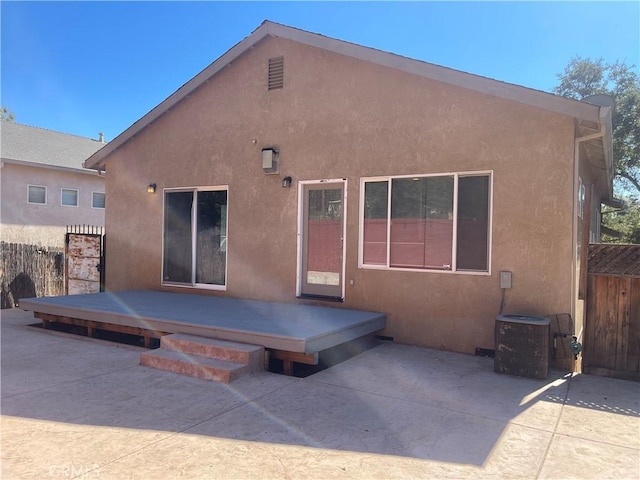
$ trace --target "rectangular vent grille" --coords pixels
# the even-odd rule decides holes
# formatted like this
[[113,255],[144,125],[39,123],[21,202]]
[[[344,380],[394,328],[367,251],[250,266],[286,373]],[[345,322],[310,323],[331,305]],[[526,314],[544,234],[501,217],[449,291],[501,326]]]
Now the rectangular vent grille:
[[279,89],[283,88],[284,72],[284,57],[278,57],[269,59],[268,64],[268,90]]

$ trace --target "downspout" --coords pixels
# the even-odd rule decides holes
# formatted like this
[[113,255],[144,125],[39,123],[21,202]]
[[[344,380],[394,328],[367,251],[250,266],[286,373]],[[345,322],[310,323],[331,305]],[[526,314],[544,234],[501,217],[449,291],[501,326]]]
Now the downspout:
[[[574,141],[574,174],[573,197],[573,230],[572,235],[573,239],[572,272],[572,292],[571,315],[576,325],[576,307],[579,296],[579,289],[583,274],[582,270],[585,266],[587,256],[584,248],[588,248],[588,243],[582,237],[580,269],[578,273],[578,283],[576,280],[578,237],[578,199],[580,155],[580,143],[599,138],[603,138],[603,144],[604,154],[607,172],[607,182],[609,186],[612,185],[613,172],[612,161],[612,146],[608,140],[607,133],[607,126],[611,123],[612,107],[608,106],[600,106],[598,123],[599,131],[592,134],[576,137]],[[580,323],[581,327],[579,332],[574,332],[579,342],[582,342],[585,321],[583,308],[583,315]],[[609,197],[613,199],[613,192],[611,188],[609,192]],[[591,212],[588,212],[589,218],[591,217]],[[583,222],[585,213],[583,211]]]
[[[576,321],[576,309],[578,301],[578,295],[576,277],[577,277],[578,253],[578,217],[579,175],[579,142],[578,137],[574,137],[574,167],[572,204],[573,202],[572,227],[572,258],[571,281],[571,317],[573,320],[574,329]],[[574,331],[573,334],[581,338],[582,328],[579,335]]]

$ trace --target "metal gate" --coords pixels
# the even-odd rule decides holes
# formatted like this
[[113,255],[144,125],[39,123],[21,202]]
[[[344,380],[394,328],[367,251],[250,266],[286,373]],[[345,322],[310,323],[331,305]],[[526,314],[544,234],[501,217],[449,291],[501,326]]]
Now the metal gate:
[[65,240],[66,267],[65,272],[66,295],[93,293],[104,291],[104,231],[103,227],[83,225],[69,225],[67,229]]
[[585,373],[636,380],[640,380],[640,245],[589,244],[586,314],[583,360],[583,369]]

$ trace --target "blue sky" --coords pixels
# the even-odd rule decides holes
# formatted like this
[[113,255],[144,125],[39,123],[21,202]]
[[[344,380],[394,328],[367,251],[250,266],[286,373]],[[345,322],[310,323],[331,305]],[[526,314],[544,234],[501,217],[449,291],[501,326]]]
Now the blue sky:
[[557,84],[557,76],[573,56],[601,58],[608,62],[623,61],[629,65],[640,65],[640,2],[260,2],[13,2],[1,1],[1,104],[15,113],[17,122],[94,138],[102,131],[111,140],[252,31],[265,19],[405,56],[536,89],[548,91]]

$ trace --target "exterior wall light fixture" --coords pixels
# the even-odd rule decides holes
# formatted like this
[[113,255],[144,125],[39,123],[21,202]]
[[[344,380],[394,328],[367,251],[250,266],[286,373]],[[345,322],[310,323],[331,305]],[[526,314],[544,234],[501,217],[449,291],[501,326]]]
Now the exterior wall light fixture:
[[156,183],[152,183],[147,186],[147,193],[148,193],[152,194],[156,192],[157,185],[156,184]]
[[282,188],[290,188],[292,183],[292,178],[291,176],[287,176],[282,179]]
[[266,147],[262,149],[262,167],[265,174],[278,174],[279,151],[274,147]]

